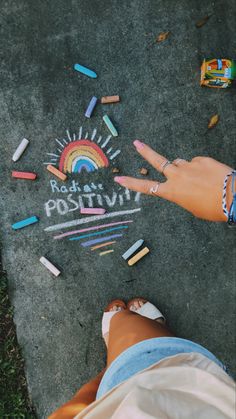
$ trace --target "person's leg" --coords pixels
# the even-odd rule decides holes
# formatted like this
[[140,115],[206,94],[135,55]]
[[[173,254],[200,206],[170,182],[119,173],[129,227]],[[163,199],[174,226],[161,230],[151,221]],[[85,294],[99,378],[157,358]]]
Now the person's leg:
[[[63,405],[50,415],[48,419],[74,419],[75,415],[79,413],[95,400],[98,388],[104,373],[105,368],[99,375],[81,387],[79,391],[75,394],[73,398]],[[119,300],[114,300],[106,307],[105,312],[116,312],[126,309],[126,305],[123,301]],[[103,335],[104,340],[106,344],[109,338],[109,333]]]
[[118,356],[124,351],[133,345],[147,339],[158,337],[173,337],[173,334],[164,323],[160,319],[159,321],[150,319],[135,313],[134,311],[124,310],[114,315],[111,320],[110,325],[108,345],[107,356],[107,366],[109,366],[114,359]]

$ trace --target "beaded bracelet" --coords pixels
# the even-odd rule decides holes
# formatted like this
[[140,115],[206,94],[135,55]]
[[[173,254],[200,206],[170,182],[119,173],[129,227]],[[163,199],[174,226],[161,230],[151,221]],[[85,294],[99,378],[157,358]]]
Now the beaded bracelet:
[[228,223],[229,226],[236,226],[236,191],[235,187],[236,181],[236,171],[234,171],[232,175],[232,186],[231,184],[233,199],[232,204],[231,204],[229,212]]
[[233,212],[230,207],[230,211],[227,210],[226,195],[227,184],[230,176],[233,176],[232,184],[233,200],[233,201],[231,206],[233,210],[235,205],[234,203],[235,201],[234,183],[234,179],[236,171],[236,170],[232,170],[228,175],[227,174],[224,180],[223,190],[222,201],[222,206],[223,212],[226,216],[229,221],[230,212],[235,213]]

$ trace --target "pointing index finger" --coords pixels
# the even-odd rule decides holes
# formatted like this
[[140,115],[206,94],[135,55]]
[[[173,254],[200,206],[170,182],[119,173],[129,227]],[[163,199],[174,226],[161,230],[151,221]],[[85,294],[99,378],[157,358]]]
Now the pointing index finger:
[[[153,150],[149,146],[138,140],[135,140],[133,143],[137,150],[142,156],[146,160],[158,171],[163,174],[163,167],[168,160],[167,158],[158,153]],[[167,164],[165,168],[165,176],[170,176],[170,175],[175,173],[178,169],[177,167],[171,164]]]
[[117,176],[113,179],[122,186],[123,186],[131,190],[137,191],[145,194],[158,196],[166,199],[170,199],[170,193],[168,185],[168,181],[166,182],[161,183],[157,181],[146,180],[133,178],[134,177],[121,176]]

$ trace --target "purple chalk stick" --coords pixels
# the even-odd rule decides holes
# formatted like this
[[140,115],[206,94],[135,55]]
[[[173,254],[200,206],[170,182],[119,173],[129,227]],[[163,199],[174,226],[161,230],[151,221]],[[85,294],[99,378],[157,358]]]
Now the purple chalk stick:
[[97,98],[94,96],[93,96],[89,103],[89,104],[85,113],[85,116],[88,118],[90,118],[97,102]]

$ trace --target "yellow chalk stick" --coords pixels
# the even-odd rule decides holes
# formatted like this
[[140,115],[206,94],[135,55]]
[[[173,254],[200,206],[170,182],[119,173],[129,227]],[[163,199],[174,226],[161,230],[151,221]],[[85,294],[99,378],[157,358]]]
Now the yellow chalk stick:
[[147,254],[148,254],[150,250],[146,247],[144,248],[128,261],[128,265],[131,266],[138,262],[139,260]]
[[48,165],[47,168],[47,170],[56,176],[63,181],[65,181],[67,178],[67,176],[63,173],[53,166],[52,165]]

